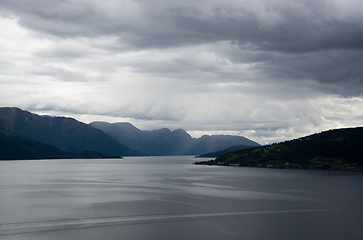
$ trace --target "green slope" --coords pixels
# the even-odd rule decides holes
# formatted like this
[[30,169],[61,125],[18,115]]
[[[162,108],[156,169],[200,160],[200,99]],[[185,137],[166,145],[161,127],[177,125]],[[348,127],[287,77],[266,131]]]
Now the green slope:
[[75,152],[64,152],[57,148],[56,147],[44,144],[37,141],[28,140],[23,138],[12,136],[6,136],[0,133],[0,160],[19,160],[42,159],[61,159],[90,158],[119,158],[118,156],[114,156],[102,153],[89,151]]
[[358,128],[336,129],[281,143],[274,144],[262,147],[241,150],[223,155],[214,160],[203,162],[197,162],[197,164],[236,166],[270,167],[277,168],[294,168],[317,169],[362,169],[363,163],[363,127]]

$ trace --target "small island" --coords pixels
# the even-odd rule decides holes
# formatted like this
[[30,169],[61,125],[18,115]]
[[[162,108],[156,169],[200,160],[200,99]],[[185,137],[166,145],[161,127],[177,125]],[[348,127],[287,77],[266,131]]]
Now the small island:
[[363,170],[363,127],[358,128],[336,129],[280,143],[275,143],[267,146],[244,149],[237,151],[228,153],[211,160],[195,162],[195,164],[200,165],[238,166],[245,167],[260,167],[286,169],[288,168],[299,169],[319,169],[342,170]]

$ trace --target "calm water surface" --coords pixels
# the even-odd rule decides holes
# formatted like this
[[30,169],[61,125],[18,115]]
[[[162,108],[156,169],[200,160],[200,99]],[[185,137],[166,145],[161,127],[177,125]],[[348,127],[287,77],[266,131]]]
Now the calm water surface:
[[363,172],[306,170],[288,170],[200,166],[192,165],[194,157],[131,157],[120,160],[49,160],[0,162],[0,239],[156,239],[308,239],[363,239]]

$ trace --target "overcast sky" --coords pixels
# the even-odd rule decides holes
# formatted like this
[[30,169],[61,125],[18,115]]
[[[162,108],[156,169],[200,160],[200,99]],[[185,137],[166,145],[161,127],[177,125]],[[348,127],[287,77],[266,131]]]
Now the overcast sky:
[[330,129],[363,125],[363,0],[249,0],[138,0],[100,1],[0,0],[0,106],[18,107],[35,113],[73,117],[80,121],[88,123],[93,121],[128,122],[143,130],[167,127],[171,129],[183,128],[196,138],[204,134],[232,134],[244,136],[263,144],[287,140]]

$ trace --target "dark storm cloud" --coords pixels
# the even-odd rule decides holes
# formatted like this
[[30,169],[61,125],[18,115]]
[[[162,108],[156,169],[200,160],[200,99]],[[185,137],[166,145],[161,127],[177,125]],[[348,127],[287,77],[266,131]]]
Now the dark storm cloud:
[[[301,54],[290,54],[272,53],[264,59],[257,60],[258,67],[259,71],[263,72],[268,77],[268,81],[301,81],[308,80],[315,81],[321,84],[319,87],[321,91],[331,94],[339,94],[343,96],[355,95],[359,95],[363,93],[363,73],[362,62],[363,51],[356,51],[331,50],[327,51],[312,52]],[[238,58],[238,57],[235,56],[231,58]]]
[[[362,57],[363,53],[363,16],[359,10],[359,1],[353,1],[345,5],[338,1],[227,1],[223,2],[209,1],[189,2],[157,1],[45,1],[41,0],[23,1],[1,1],[0,7],[3,14],[14,15],[22,26],[42,33],[62,38],[114,36],[119,39],[120,46],[128,45],[128,49],[166,48],[224,41],[228,41],[240,49],[226,56],[233,61],[259,62],[260,71],[265,71],[270,81],[291,80],[312,80],[325,84],[328,91],[344,95],[358,95],[362,93],[363,79]],[[165,66],[157,67],[149,71],[171,72],[175,69],[176,73],[186,69],[189,63],[179,58],[179,69]],[[61,55],[76,55],[81,53],[58,50],[52,51]],[[244,56],[249,54],[250,58]]]
[[19,18],[19,23],[28,28],[63,38],[82,36],[90,37],[95,36],[111,35],[118,36],[121,40],[138,47],[165,47],[194,44],[226,40],[235,42],[243,48],[287,52],[304,52],[335,49],[363,49],[363,19],[358,1],[352,1],[349,9],[341,9],[341,4],[336,1],[247,1],[227,1],[223,2],[209,1],[190,2],[160,1],[57,1],[32,0],[27,1],[6,0],[1,3],[2,10]]

